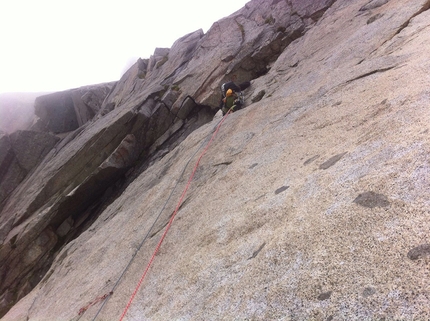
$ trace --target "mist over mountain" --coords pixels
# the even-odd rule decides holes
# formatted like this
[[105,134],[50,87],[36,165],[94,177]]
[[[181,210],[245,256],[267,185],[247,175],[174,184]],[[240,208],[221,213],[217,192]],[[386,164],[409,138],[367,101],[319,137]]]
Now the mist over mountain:
[[22,93],[6,93],[0,94],[0,130],[10,134],[11,133],[17,130],[28,129],[35,118],[34,111],[34,102],[36,97],[43,95],[48,93],[34,93],[24,92]]

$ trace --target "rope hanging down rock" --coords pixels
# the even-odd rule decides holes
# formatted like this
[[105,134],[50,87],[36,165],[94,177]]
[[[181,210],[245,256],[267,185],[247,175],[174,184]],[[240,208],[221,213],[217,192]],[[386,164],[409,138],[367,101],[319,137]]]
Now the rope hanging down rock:
[[[202,147],[206,144],[206,146],[195,165],[194,169],[177,207],[168,224],[162,238],[153,255],[154,257],[158,250],[173,220],[175,215],[181,204],[186,192],[188,189],[200,161],[208,149],[226,118],[231,113],[230,109],[220,121],[215,128],[215,129],[208,143],[207,140],[203,141],[200,147],[194,153],[187,162],[179,178],[160,211],[156,218],[139,245],[128,263],[120,275],[110,292],[102,297],[103,303],[92,320],[95,321],[112,295],[132,263],[160,217],[171,198],[186,170],[186,169],[191,161]],[[121,317],[122,320],[131,304],[148,270],[154,259],[152,258],[140,280]],[[92,306],[101,301],[96,299],[85,307],[80,309],[79,314],[79,319],[91,305]]]
[[217,134],[222,124],[231,111],[230,109],[224,116],[219,123],[202,153],[200,155],[195,165],[185,188],[178,202],[174,212],[170,219],[168,224],[156,248],[153,253],[151,258],[136,287],[129,300],[120,318],[120,321],[123,320],[137,293],[154,260],[157,253],[172,224],[175,217],[178,212],[184,198],[188,190],[192,180],[197,170],[199,164],[201,160],[206,153]]

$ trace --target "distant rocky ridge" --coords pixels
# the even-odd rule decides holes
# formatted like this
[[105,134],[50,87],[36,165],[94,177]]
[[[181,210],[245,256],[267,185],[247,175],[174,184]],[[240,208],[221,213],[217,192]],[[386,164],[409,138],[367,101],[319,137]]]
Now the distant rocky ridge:
[[[118,319],[167,223],[191,171],[190,165],[221,119],[218,110],[221,84],[235,75],[238,82],[251,80],[251,87],[245,91],[246,108],[227,117],[210,149],[202,160],[170,232],[126,317],[133,319],[164,320],[272,319],[321,320],[425,319],[429,317],[426,277],[429,253],[428,234],[429,141],[427,137],[429,120],[428,67],[430,2],[422,0],[251,1],[239,11],[215,23],[206,34],[198,30],[177,40],[171,48],[158,48],[149,59],[139,59],[120,79],[100,95],[93,110],[53,94],[35,102],[43,141],[54,137],[29,165],[17,187],[5,195],[0,216],[0,303],[4,320]],[[0,175],[9,175],[11,153],[2,154]],[[0,136],[0,146],[10,147],[19,137]],[[160,209],[164,209],[152,230],[148,231]],[[139,243],[147,232],[149,236],[138,253]],[[122,275],[129,261],[130,268]]]
[[54,147],[57,142],[93,118],[99,111],[105,98],[116,82],[87,86],[55,93],[45,94],[27,93],[5,94],[0,97],[2,118],[2,127],[6,132],[0,134],[0,154],[2,155],[0,163],[0,208],[1,210],[9,195]]

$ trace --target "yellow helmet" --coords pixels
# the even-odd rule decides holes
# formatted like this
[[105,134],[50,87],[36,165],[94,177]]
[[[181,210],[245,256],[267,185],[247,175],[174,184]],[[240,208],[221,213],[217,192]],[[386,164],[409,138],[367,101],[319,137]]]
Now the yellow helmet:
[[227,98],[228,97],[232,95],[233,93],[232,89],[228,89],[226,93]]

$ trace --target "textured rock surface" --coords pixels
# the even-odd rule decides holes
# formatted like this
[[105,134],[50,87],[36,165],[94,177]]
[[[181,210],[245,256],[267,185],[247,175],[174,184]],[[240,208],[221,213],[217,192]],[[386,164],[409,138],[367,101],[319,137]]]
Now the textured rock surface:
[[27,131],[16,131],[10,135],[10,139],[12,148],[17,159],[21,166],[27,173],[31,171],[48,153],[55,145],[60,139],[57,137],[48,133],[41,132]]
[[59,140],[59,138],[48,133],[30,131],[18,130],[8,136],[4,134],[0,136],[0,209],[2,208],[5,200],[19,184],[48,153],[55,145]]
[[4,203],[8,196],[13,190],[24,178],[26,174],[24,170],[20,168],[17,162],[11,145],[10,138],[6,133],[0,132],[0,209],[3,207]]
[[[429,189],[430,185],[429,96],[430,2],[405,0],[339,0],[335,2],[317,2],[251,1],[244,9],[214,24],[207,34],[193,33],[182,38],[186,45],[175,44],[170,50],[159,50],[147,61],[139,60],[117,84],[97,118],[74,134],[20,186],[1,214],[1,262],[17,260],[44,276],[27,278],[14,271],[2,271],[2,306],[15,300],[8,284],[22,294],[29,292],[1,320],[94,320],[119,319],[157,244],[199,156],[220,119],[218,115],[208,124],[184,130],[185,124],[208,118],[216,98],[209,88],[217,89],[224,74],[249,75],[260,67],[245,69],[265,48],[263,40],[276,39],[276,21],[297,21],[299,33],[269,53],[277,52],[261,76],[253,80],[246,94],[247,108],[228,116],[201,162],[167,237],[124,319],[133,320],[425,320],[429,318]],[[73,208],[72,204],[82,204],[87,188],[104,168],[122,167],[121,155],[130,155],[131,163],[137,150],[143,162],[130,168],[125,164],[127,183],[111,199],[101,192],[98,200],[110,199],[100,207]],[[262,28],[259,38],[252,38],[261,50],[226,41],[216,31],[240,23],[250,35]],[[205,112],[197,113],[194,103],[179,121],[175,116],[175,106],[189,93]],[[87,224],[89,228],[65,244],[64,237],[94,211],[99,216]],[[190,62],[174,64],[171,54],[181,48],[195,48]],[[169,120],[165,130],[149,139],[148,133],[161,125],[151,126],[160,116]],[[51,266],[41,264],[50,250],[57,253]],[[143,85],[155,72],[163,76]],[[175,103],[166,109],[162,98]],[[212,75],[200,67],[206,64]],[[211,42],[220,47],[211,51]],[[101,149],[104,155],[93,154]]]

